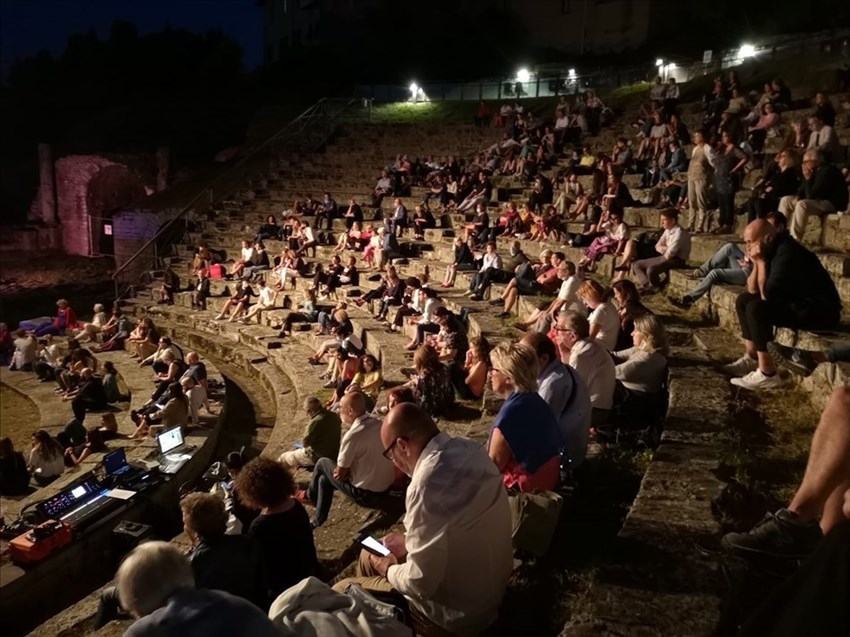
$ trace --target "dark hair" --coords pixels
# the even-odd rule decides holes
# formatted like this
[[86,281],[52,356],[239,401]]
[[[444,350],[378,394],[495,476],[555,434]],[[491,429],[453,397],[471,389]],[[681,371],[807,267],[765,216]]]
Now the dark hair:
[[105,450],[106,446],[104,441],[103,434],[100,429],[95,427],[87,429],[86,434],[86,438],[92,452],[99,452]]
[[242,451],[234,451],[229,453],[228,453],[224,461],[224,465],[229,469],[234,470],[240,470],[244,467],[246,463]]
[[640,302],[641,296],[637,287],[631,280],[623,279],[612,284],[612,289],[621,293],[627,303],[634,302]]
[[660,215],[665,217],[674,221],[678,220],[679,213],[677,209],[673,208],[666,208],[660,212]]
[[103,364],[103,369],[105,373],[117,373],[117,371],[112,361],[105,361]]
[[406,281],[406,285],[414,289],[421,289],[422,285],[420,280],[416,277],[409,277]]
[[779,211],[772,211],[765,216],[768,221],[773,220],[774,226],[778,227],[787,228],[788,222],[787,218],[785,214]]
[[6,436],[0,439],[0,458],[11,457],[15,452],[14,445],[10,437]]
[[554,343],[547,335],[540,332],[529,332],[523,339],[534,350],[537,357],[547,356],[550,363],[559,359],[556,348]]
[[189,405],[188,399],[183,390],[181,384],[178,382],[173,382],[168,386],[167,393],[169,401],[173,399],[177,400],[182,401],[187,409],[188,411]]
[[373,371],[377,371],[381,368],[381,364],[375,356],[367,353],[363,355],[359,358],[358,369],[357,371],[360,373],[366,373],[365,367],[365,363],[367,359],[371,360],[373,364]]
[[234,488],[244,504],[248,507],[257,510],[279,506],[287,501],[294,494],[295,484],[293,478],[288,469],[278,462],[264,457],[259,457],[252,460],[245,465],[234,481]]
[[415,395],[412,388],[404,386],[398,386],[388,391],[388,401],[390,397],[395,399],[396,403],[416,403]]
[[39,429],[32,434],[39,446],[39,452],[42,457],[49,459],[63,456],[63,450],[59,443],[45,430]]

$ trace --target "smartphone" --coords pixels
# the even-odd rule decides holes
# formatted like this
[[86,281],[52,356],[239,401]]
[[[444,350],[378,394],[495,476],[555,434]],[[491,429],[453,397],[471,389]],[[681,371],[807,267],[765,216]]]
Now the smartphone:
[[364,549],[371,553],[380,557],[386,557],[391,554],[390,550],[386,547],[377,539],[370,535],[363,533],[358,539],[358,541]]
[[302,449],[304,445],[303,444],[302,442],[294,442],[292,446],[296,449]]

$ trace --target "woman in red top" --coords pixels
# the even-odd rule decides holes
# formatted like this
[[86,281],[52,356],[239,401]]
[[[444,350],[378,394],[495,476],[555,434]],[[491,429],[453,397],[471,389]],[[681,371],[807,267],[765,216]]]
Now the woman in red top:
[[49,334],[64,336],[67,329],[75,329],[79,327],[73,310],[66,299],[59,299],[56,303],[58,309],[57,314],[52,324],[48,324],[39,328],[35,331],[35,335],[40,337]]

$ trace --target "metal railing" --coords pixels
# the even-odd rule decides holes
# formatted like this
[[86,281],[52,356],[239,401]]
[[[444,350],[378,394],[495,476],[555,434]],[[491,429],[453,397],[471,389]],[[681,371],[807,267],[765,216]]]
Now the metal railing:
[[121,299],[147,273],[161,266],[160,255],[163,247],[169,247],[184,237],[188,226],[187,216],[200,205],[200,210],[206,210],[229,197],[243,187],[251,174],[261,176],[264,171],[274,168],[282,153],[298,151],[310,152],[319,148],[327,142],[343,121],[350,120],[367,120],[370,116],[371,102],[358,99],[336,99],[322,98],[246,154],[233,165],[222,172],[200,190],[140,248],[113,273],[116,301]]
[[[651,61],[637,65],[600,68],[591,72],[571,73],[566,69],[548,67],[539,69],[537,74],[522,82],[515,78],[490,78],[468,82],[450,81],[423,82],[417,86],[420,101],[485,101],[551,97],[574,94],[586,90],[610,90],[644,81],[650,81],[662,72]],[[849,30],[841,29],[810,34],[781,36],[766,38],[754,43],[753,55],[761,60],[779,53],[791,53],[815,47],[830,47],[834,52],[848,45]],[[707,63],[697,59],[687,59],[680,56],[664,60],[675,63],[674,70],[664,70],[663,75],[676,77],[677,81],[685,81],[741,64],[740,48],[712,52],[711,61]],[[391,84],[365,84],[354,87],[356,97],[373,99],[377,102],[397,102],[412,101],[411,87]]]

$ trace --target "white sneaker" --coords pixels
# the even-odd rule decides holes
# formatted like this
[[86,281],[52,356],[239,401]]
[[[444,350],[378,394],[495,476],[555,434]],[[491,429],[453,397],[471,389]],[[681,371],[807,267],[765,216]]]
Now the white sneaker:
[[757,360],[747,355],[744,355],[732,363],[721,367],[722,371],[733,376],[739,377],[755,371],[758,369],[758,364]]
[[767,376],[759,369],[758,369],[740,378],[735,378],[731,379],[731,383],[736,386],[746,389],[753,390],[766,390],[778,388],[785,384],[778,372],[771,376]]

